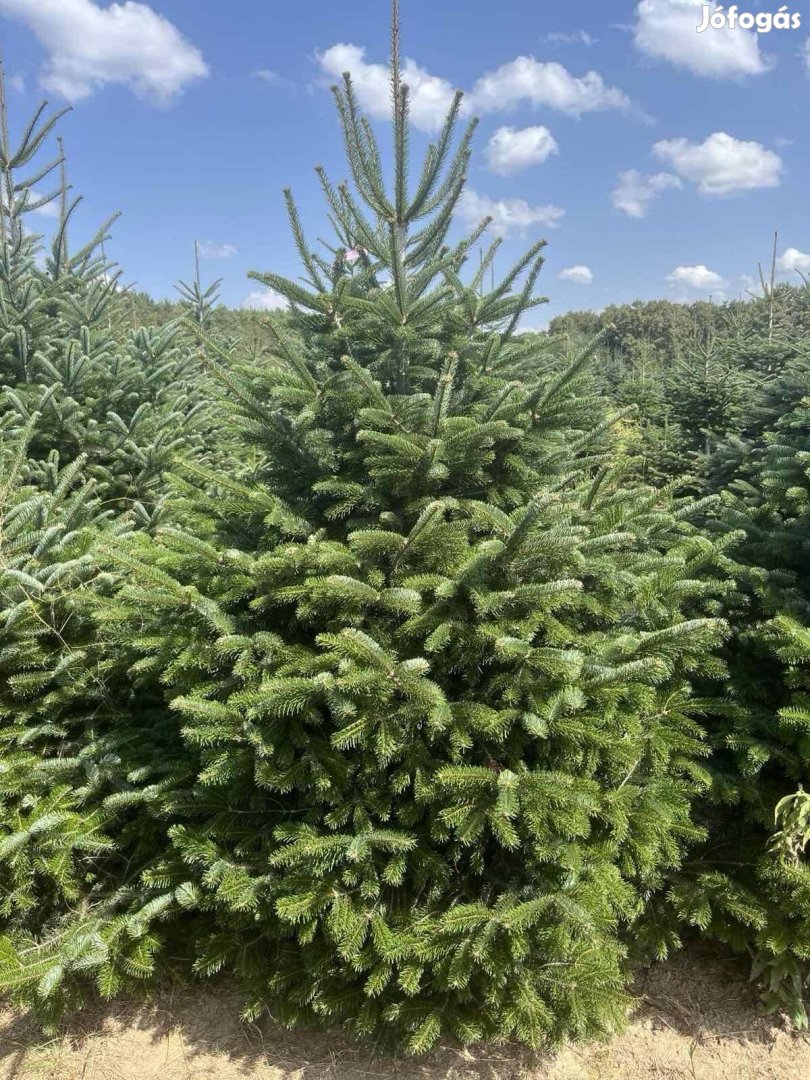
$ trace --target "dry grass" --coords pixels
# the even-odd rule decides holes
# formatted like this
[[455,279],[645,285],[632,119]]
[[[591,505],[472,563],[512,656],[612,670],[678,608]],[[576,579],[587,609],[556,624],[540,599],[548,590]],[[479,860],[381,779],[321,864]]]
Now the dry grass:
[[331,1080],[623,1080],[799,1080],[810,1077],[810,1038],[787,1031],[785,1026],[762,1017],[737,963],[689,953],[654,969],[638,982],[639,1004],[627,1031],[607,1044],[570,1048],[550,1059],[514,1048],[483,1048],[467,1052],[448,1046],[418,1062],[378,1057],[338,1036],[242,1026],[227,988],[164,992],[148,1005],[119,1003],[82,1016],[58,1038],[45,1043],[28,1018],[0,1011],[0,1080]]

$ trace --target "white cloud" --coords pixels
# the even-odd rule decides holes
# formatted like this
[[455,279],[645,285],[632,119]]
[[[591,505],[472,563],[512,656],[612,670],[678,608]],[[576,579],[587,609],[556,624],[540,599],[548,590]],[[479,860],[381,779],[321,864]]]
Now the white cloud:
[[582,29],[570,32],[553,32],[544,36],[541,40],[551,45],[581,44],[587,46],[591,46],[597,43],[598,39]]
[[206,62],[198,49],[186,41],[174,25],[147,5],[131,0],[102,7],[90,0],[0,0],[0,13],[25,24],[36,36],[49,54],[41,76],[42,86],[73,101],[87,97],[100,87],[113,83],[126,85],[137,94],[161,102],[166,102],[183,90],[190,81],[208,75]]
[[25,90],[25,79],[23,75],[19,74],[12,74],[7,79],[7,83],[10,89],[18,93],[23,93]]
[[492,171],[503,176],[512,175],[532,165],[542,163],[551,155],[559,152],[558,144],[545,126],[534,126],[518,129],[504,126],[499,128],[491,137],[486,147],[486,157]]
[[664,172],[646,176],[634,168],[619,173],[616,186],[611,195],[613,205],[630,217],[643,218],[648,213],[650,201],[661,192],[667,189],[682,188],[683,184],[677,176]]
[[252,72],[252,77],[256,78],[269,83],[277,83],[282,81],[282,77],[275,71],[268,69],[259,69]]
[[[359,106],[371,116],[380,119],[386,119],[390,116],[391,103],[389,70],[387,65],[366,61],[364,48],[350,44],[335,44],[316,56],[323,71],[334,79],[340,79],[345,71],[350,72]],[[423,131],[435,132],[442,126],[455,92],[448,80],[431,75],[412,60],[405,59],[402,75],[410,90],[410,114],[414,126]]]
[[198,243],[198,251],[201,258],[208,259],[226,259],[231,257],[237,253],[237,248],[232,244],[210,241]]
[[593,274],[590,268],[584,265],[575,265],[561,270],[558,276],[561,280],[567,280],[579,284],[587,285],[592,283],[593,279]]
[[286,299],[273,289],[268,287],[253,291],[246,297],[242,304],[243,308],[268,311],[279,310],[283,310],[288,307],[288,303]]
[[789,273],[798,272],[804,274],[810,274],[810,254],[807,254],[794,247],[788,247],[777,260],[777,266],[780,271]]
[[701,76],[715,79],[736,78],[759,74],[769,70],[770,64],[760,51],[756,32],[738,28],[708,28],[699,34],[696,29],[702,24],[704,0],[641,0],[637,7],[634,40],[636,47],[647,56],[667,61]]
[[723,196],[739,191],[778,186],[781,180],[782,160],[777,154],[756,142],[739,140],[723,132],[715,132],[702,143],[692,143],[684,138],[660,141],[653,146],[653,152],[658,158],[667,163],[682,177],[697,184],[700,195]]
[[728,284],[723,277],[702,264],[691,266],[678,266],[665,279],[673,286],[696,291],[722,291]]
[[525,102],[534,106],[547,106],[577,117],[586,112],[611,108],[626,109],[630,107],[630,99],[619,89],[608,86],[597,72],[591,70],[581,77],[575,77],[562,65],[556,62],[541,62],[530,56],[521,56],[502,65],[494,71],[486,73],[476,82],[466,103],[468,111],[489,113],[507,110]]
[[531,205],[524,199],[515,197],[496,200],[476,192],[468,187],[464,191],[459,201],[458,208],[463,219],[470,225],[477,225],[487,216],[492,217],[492,230],[500,236],[523,231],[531,227],[540,225],[548,227],[555,227],[564,215],[564,209],[551,205]]
[[[529,56],[521,56],[482,76],[464,100],[463,112],[484,114],[508,110],[523,102],[536,106],[546,106],[577,116],[586,112],[610,108],[628,109],[630,100],[622,91],[607,85],[597,72],[591,70],[581,77],[575,77],[562,65],[556,62],[540,62]],[[389,68],[385,64],[368,62],[364,48],[351,44],[336,44],[316,55],[322,70],[336,80],[348,70],[351,74],[359,104],[373,118],[386,119],[390,116]],[[417,129],[434,133],[441,127],[454,95],[454,89],[448,80],[431,74],[410,59],[403,62],[403,81],[409,86],[411,117]]]

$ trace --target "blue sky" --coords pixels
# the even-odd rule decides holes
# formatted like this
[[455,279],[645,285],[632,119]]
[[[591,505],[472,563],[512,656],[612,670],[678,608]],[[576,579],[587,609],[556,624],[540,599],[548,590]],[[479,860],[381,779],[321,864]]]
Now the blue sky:
[[[418,125],[413,148],[426,144],[453,86],[464,88],[480,118],[464,211],[470,219],[491,209],[507,239],[500,269],[537,235],[549,240],[541,287],[551,302],[531,317],[537,326],[559,312],[640,298],[732,296],[750,286],[778,228],[781,272],[797,281],[796,269],[810,271],[808,104],[810,100],[810,9],[805,27],[760,31],[723,27],[696,33],[703,14],[700,0],[540,4],[535,0],[467,0],[463,3],[402,0],[406,57]],[[321,163],[338,179],[345,175],[340,137],[328,85],[347,64],[356,76],[359,97],[387,139],[379,88],[388,47],[388,6],[380,0],[304,0],[297,4],[252,0],[158,0],[112,4],[90,0],[0,0],[0,41],[9,79],[12,122],[18,127],[41,97],[75,106],[62,125],[72,184],[86,196],[78,224],[85,230],[115,210],[122,211],[109,252],[125,269],[125,278],[156,296],[171,296],[173,282],[192,273],[192,243],[203,243],[205,278],[223,277],[223,300],[243,304],[257,289],[245,276],[250,269],[298,273],[280,189],[292,185],[310,236],[326,235],[325,208],[312,169]],[[739,6],[739,12],[768,16],[778,5],[761,1]],[[261,294],[250,303],[273,304]]]

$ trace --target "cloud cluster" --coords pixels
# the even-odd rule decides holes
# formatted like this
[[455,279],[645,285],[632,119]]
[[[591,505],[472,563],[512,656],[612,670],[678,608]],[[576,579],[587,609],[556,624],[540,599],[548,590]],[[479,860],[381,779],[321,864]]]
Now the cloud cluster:
[[672,286],[693,291],[715,292],[722,291],[728,284],[722,276],[701,264],[690,266],[678,266],[671,273],[667,275],[666,279]]
[[496,199],[480,194],[467,186],[459,200],[458,209],[462,219],[470,225],[477,225],[486,217],[492,217],[492,229],[495,234],[504,236],[509,234],[518,233],[537,225],[548,227],[555,227],[564,216],[565,210],[553,205],[531,205],[525,200],[517,197]]
[[779,155],[756,142],[737,139],[724,132],[714,132],[702,142],[692,142],[684,138],[658,141],[652,148],[653,154],[673,171],[646,175],[635,169],[620,172],[612,196],[613,205],[632,218],[646,217],[652,199],[668,188],[682,188],[684,180],[695,184],[699,194],[711,197],[729,196],[737,192],[779,186],[784,165]]
[[724,196],[739,191],[778,186],[781,180],[782,160],[777,154],[754,141],[739,140],[723,132],[715,132],[701,143],[691,142],[684,138],[660,141],[653,146],[653,153],[683,178],[696,184],[700,194],[710,196]]
[[[481,76],[465,98],[463,107],[466,114],[488,114],[506,111],[524,103],[536,107],[544,106],[575,116],[595,110],[630,108],[630,100],[621,90],[607,85],[597,72],[591,70],[579,78],[557,62],[541,62],[530,56],[520,56]],[[372,117],[383,119],[389,117],[390,107],[389,71],[385,64],[368,61],[365,48],[350,44],[335,44],[317,55],[321,70],[335,80],[348,70],[351,74],[360,107]],[[446,79],[432,75],[412,60],[406,59],[403,64],[403,79],[409,87],[412,122],[421,131],[434,132],[441,127],[455,91]]]
[[523,103],[538,107],[549,107],[576,117],[587,112],[609,109],[629,109],[631,102],[625,93],[618,89],[607,85],[599,73],[591,71],[580,77],[573,76],[563,65],[556,62],[541,62],[530,56],[520,56],[483,75],[475,84],[466,103],[469,111],[482,114],[504,111]]
[[810,274],[810,254],[807,254],[794,247],[788,247],[777,260],[777,266],[780,271],[787,273],[793,273],[797,272],[806,275]]
[[619,173],[616,185],[611,196],[613,205],[631,218],[642,218],[647,215],[650,203],[657,195],[668,189],[684,187],[681,180],[673,174],[662,172],[646,175],[635,169],[630,169]]
[[[318,54],[317,59],[324,73],[338,81],[346,71],[351,73],[355,92],[361,108],[372,117],[385,120],[390,116],[391,102],[390,73],[387,65],[368,61],[365,49],[355,45],[338,43]],[[433,133],[440,129],[454,96],[454,89],[447,80],[431,74],[408,58],[403,64],[403,80],[408,86],[410,94],[410,113],[413,124],[420,130]]]
[[34,33],[49,54],[40,79],[43,87],[74,101],[88,97],[97,89],[108,84],[123,84],[141,96],[163,103],[168,102],[194,80],[208,75],[208,67],[200,51],[186,40],[172,23],[145,4],[131,0],[102,7],[90,0],[0,0],[0,13],[23,23]]
[[711,28],[698,35],[697,28],[703,21],[704,0],[641,0],[636,9],[636,21],[633,28],[634,42],[639,51],[651,58],[666,61],[700,76],[717,79],[738,78],[765,73],[771,66],[760,50],[757,32],[738,28]]
[[486,148],[487,161],[492,171],[503,176],[512,175],[533,165],[542,163],[551,155],[559,152],[558,144],[545,126],[533,126],[520,129],[505,126],[499,128],[490,138]]

